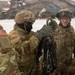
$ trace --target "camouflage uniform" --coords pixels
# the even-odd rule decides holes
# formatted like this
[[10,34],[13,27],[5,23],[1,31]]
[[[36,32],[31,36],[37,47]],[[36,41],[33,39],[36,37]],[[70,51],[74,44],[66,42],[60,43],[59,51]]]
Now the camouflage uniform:
[[11,46],[10,40],[5,30],[1,30],[4,28],[0,27],[2,28],[0,31],[0,75],[20,75],[20,74],[17,68],[19,66],[17,66],[13,52],[13,50]]
[[[72,58],[73,51],[75,47],[75,32],[74,32],[74,28],[71,25],[68,27],[65,28],[65,27],[63,27],[62,25],[59,24],[58,28],[55,31],[54,33],[54,40],[55,40],[57,47],[57,75],[72,75],[72,74],[70,74],[70,70],[72,71],[71,67],[72,68],[72,65],[71,64],[72,64],[72,61],[73,59]],[[60,16],[60,12],[58,16],[59,19],[62,17],[63,17],[64,14]],[[66,14],[64,17],[68,17]],[[71,15],[69,15],[69,18],[71,18]],[[63,10],[62,12],[66,10]],[[75,72],[75,69],[74,69],[74,72]],[[73,75],[75,74],[75,73],[73,73]],[[73,64],[75,64],[73,63]],[[71,65],[71,66],[70,65]],[[75,66],[74,66],[75,67]]]
[[[38,39],[36,37],[34,32],[30,31],[30,32],[26,29],[26,25],[29,25],[27,24],[31,25],[28,23],[31,23],[32,26],[32,24],[35,20],[35,17],[33,13],[27,10],[23,10],[19,12],[18,12],[15,17],[15,20],[16,24],[14,26],[14,30],[11,31],[9,35],[10,35],[11,39],[12,46],[14,47],[14,51],[16,56],[16,60],[20,71],[21,73],[21,75],[34,75],[35,69],[34,70],[36,59],[36,51],[37,53],[36,49],[38,45]],[[19,25],[24,26],[23,28],[19,27]]]
[[[35,70],[37,69],[34,69],[34,67],[37,68],[39,67],[33,66],[36,65],[36,61],[37,49],[36,49],[38,45],[38,43],[42,38],[43,37],[47,36],[52,33],[53,29],[52,31],[52,26],[48,25],[47,26],[45,25],[42,29],[35,33],[31,31],[29,34],[28,31],[25,29],[20,28],[18,25],[20,24],[22,26],[24,25],[22,24],[27,25],[26,23],[29,22],[33,23],[35,21],[35,17],[33,13],[27,10],[23,10],[19,12],[18,12],[15,17],[15,20],[16,24],[14,26],[14,30],[11,31],[9,35],[10,35],[11,39],[12,46],[14,47],[14,51],[16,56],[17,63],[19,67],[19,69],[23,75],[29,75],[27,74],[31,73],[31,75],[33,75],[32,71],[37,72],[36,73],[36,75],[40,75],[41,71],[40,73],[39,69],[36,71]],[[57,26],[56,22],[55,21],[53,24],[53,26],[55,26],[54,30]],[[56,27],[55,25],[56,23]],[[48,33],[49,32],[51,33]]]

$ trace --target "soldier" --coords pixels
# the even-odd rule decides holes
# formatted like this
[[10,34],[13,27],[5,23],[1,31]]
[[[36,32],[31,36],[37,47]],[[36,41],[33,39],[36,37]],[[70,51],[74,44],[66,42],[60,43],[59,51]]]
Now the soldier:
[[0,26],[0,75],[20,75],[20,74],[18,70],[18,66],[17,66],[13,52],[13,51],[10,41],[9,37],[5,30],[4,31],[2,26]]
[[41,38],[50,34],[48,33],[47,35],[47,31],[45,34],[45,30],[46,32],[47,30],[53,32],[50,30],[52,30],[50,26],[51,25],[45,26],[40,30],[40,31],[35,33],[31,31],[32,27],[32,23],[33,24],[35,20],[35,15],[30,11],[26,10],[23,10],[19,11],[16,15],[14,21],[15,19],[16,24],[14,26],[14,30],[11,31],[9,35],[11,37],[11,41],[13,48],[14,46],[14,50],[16,57],[17,63],[20,71],[22,74],[23,75],[33,75],[35,74],[32,74],[36,72],[34,68],[37,66],[34,66],[36,62],[37,49],[36,49],[40,40],[43,39]]
[[54,32],[54,39],[56,43],[57,47],[57,75],[74,75],[75,73],[75,68],[74,70],[74,74],[69,74],[69,69],[70,71],[69,66],[70,66],[72,61],[74,58],[72,58],[72,56],[75,46],[75,34],[74,29],[71,25],[71,19],[73,16],[71,11],[67,8],[60,10],[59,14],[58,12],[56,16],[58,18],[60,22],[58,27]]
[[32,27],[32,23],[33,24],[35,20],[35,15],[30,11],[26,10],[22,10],[20,11],[16,14],[15,19],[14,19],[16,23],[15,22],[14,29],[10,32],[9,36],[10,34],[11,39],[12,47],[13,45],[15,56],[16,54],[16,59],[19,69],[21,73],[21,75],[34,75],[35,73],[35,68],[34,70],[36,59],[36,54],[37,50],[36,49],[38,45],[38,40],[35,35],[35,33],[31,31]]

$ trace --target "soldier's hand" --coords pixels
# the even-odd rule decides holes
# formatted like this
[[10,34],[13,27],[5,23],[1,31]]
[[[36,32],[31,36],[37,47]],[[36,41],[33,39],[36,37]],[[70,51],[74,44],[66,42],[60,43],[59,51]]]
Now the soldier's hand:
[[54,31],[56,29],[58,25],[56,21],[50,18],[48,18],[46,24],[48,26],[50,26]]

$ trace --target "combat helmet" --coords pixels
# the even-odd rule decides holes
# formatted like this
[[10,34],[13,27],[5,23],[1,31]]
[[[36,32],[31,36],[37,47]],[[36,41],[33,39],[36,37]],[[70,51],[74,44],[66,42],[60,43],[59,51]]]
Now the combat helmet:
[[22,10],[18,12],[17,13],[14,20],[15,20],[16,23],[21,24],[25,22],[31,22],[31,23],[35,21],[35,16],[31,11],[27,10]]
[[61,9],[56,15],[57,18],[60,19],[64,17],[68,18],[72,18],[73,16],[73,15],[70,9],[68,8],[63,8],[65,9]]

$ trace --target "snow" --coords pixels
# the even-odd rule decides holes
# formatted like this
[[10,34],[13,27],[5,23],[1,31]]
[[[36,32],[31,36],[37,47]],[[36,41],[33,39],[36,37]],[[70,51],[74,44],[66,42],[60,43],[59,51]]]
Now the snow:
[[[10,19],[6,19],[4,20],[0,20],[0,25],[2,25],[4,29],[4,31],[5,29],[8,34],[11,30],[13,30],[14,25],[15,23],[13,19],[8,20]],[[38,19],[34,22],[32,31],[36,31],[35,32],[40,29],[41,29],[44,24],[46,24],[46,19]],[[75,19],[74,17],[71,21],[71,25],[75,28]],[[59,23],[59,20],[57,19],[53,19],[58,23]]]
[[0,20],[0,24],[2,27],[3,25],[4,31],[5,29],[8,34],[12,29],[13,31],[13,27],[15,23],[14,20],[10,19],[12,20],[4,19],[6,20]]

